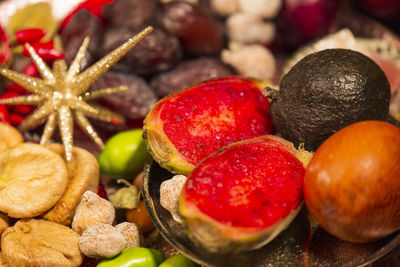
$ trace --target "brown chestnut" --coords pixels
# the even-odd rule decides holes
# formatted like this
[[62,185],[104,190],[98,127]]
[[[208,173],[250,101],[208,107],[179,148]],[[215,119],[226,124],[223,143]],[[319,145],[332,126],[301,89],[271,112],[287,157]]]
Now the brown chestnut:
[[305,174],[304,195],[306,206],[324,230],[346,241],[359,243],[373,241],[386,236],[400,229],[400,128],[386,122],[378,121],[364,121],[352,124],[340,130],[328,138],[317,150],[310,162]]

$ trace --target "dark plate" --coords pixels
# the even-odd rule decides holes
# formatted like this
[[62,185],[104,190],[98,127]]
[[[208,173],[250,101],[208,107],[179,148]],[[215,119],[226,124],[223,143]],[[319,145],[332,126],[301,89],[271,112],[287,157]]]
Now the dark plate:
[[310,218],[305,207],[287,229],[271,242],[258,250],[232,254],[223,254],[211,253],[204,247],[192,242],[185,231],[184,227],[173,220],[169,212],[160,205],[160,186],[163,181],[171,178],[173,174],[162,168],[153,160],[149,159],[145,167],[143,189],[144,197],[147,208],[157,228],[166,240],[179,251],[198,263],[209,266],[241,267],[254,266],[343,266],[365,266],[379,259],[392,250],[400,241],[400,234],[397,233],[376,242],[365,244],[356,244],[343,241],[332,236],[323,230]]

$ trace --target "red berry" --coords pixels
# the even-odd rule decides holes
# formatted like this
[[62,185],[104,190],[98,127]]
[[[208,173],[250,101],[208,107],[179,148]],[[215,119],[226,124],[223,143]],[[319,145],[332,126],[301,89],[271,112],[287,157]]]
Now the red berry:
[[104,189],[104,186],[101,184],[99,184],[98,189],[98,195],[103,198],[107,199],[107,195]]

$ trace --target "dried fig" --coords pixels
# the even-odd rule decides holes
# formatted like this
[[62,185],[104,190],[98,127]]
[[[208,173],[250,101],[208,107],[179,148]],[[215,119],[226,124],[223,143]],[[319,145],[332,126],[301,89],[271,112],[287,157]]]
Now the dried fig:
[[10,267],[10,265],[5,261],[3,256],[0,250],[0,267]]
[[18,218],[27,218],[37,216],[54,206],[64,193],[68,182],[68,175],[67,168],[63,160],[60,156],[48,149],[36,144],[24,143],[11,148],[0,154],[0,210],[11,217]]
[[1,238],[1,243],[2,253],[5,261],[12,266],[32,266],[44,267],[48,266],[55,267],[79,266],[82,262],[83,258],[79,249],[79,235],[71,229],[63,225],[56,223],[43,220],[29,219],[18,221],[13,227],[9,227],[3,234]]
[[[70,225],[77,205],[79,203],[84,192],[89,191],[97,192],[99,181],[99,166],[95,157],[89,152],[81,148],[74,147],[72,151],[73,154],[72,161],[66,162],[69,176],[68,186],[64,194],[54,207],[49,211],[42,215],[43,218],[66,225]],[[64,158],[64,149],[62,145],[58,144],[52,144],[45,146]]]
[[75,215],[72,222],[72,229],[81,234],[89,227],[99,223],[112,224],[115,218],[115,210],[112,204],[107,200],[102,198],[95,193],[90,191],[86,191],[83,195],[81,201],[77,207]]
[[23,142],[24,141],[22,136],[18,130],[11,126],[5,123],[1,122],[0,123],[0,152],[4,151],[8,148],[14,146]]
[[10,225],[8,216],[3,213],[0,213],[0,236]]

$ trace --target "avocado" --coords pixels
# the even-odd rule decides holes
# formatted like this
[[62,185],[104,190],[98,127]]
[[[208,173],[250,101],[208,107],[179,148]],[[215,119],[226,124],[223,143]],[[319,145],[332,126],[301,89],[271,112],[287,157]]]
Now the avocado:
[[272,98],[270,109],[272,120],[278,134],[284,138],[292,142],[297,146],[303,143],[305,148],[309,150],[316,150],[326,138],[344,127],[357,121],[370,120],[386,120],[389,112],[390,96],[390,86],[387,78],[384,73],[376,63],[366,56],[358,52],[346,49],[328,49],[308,55],[293,66],[289,72],[282,78],[279,91],[275,92],[270,88],[266,88],[265,96]]

